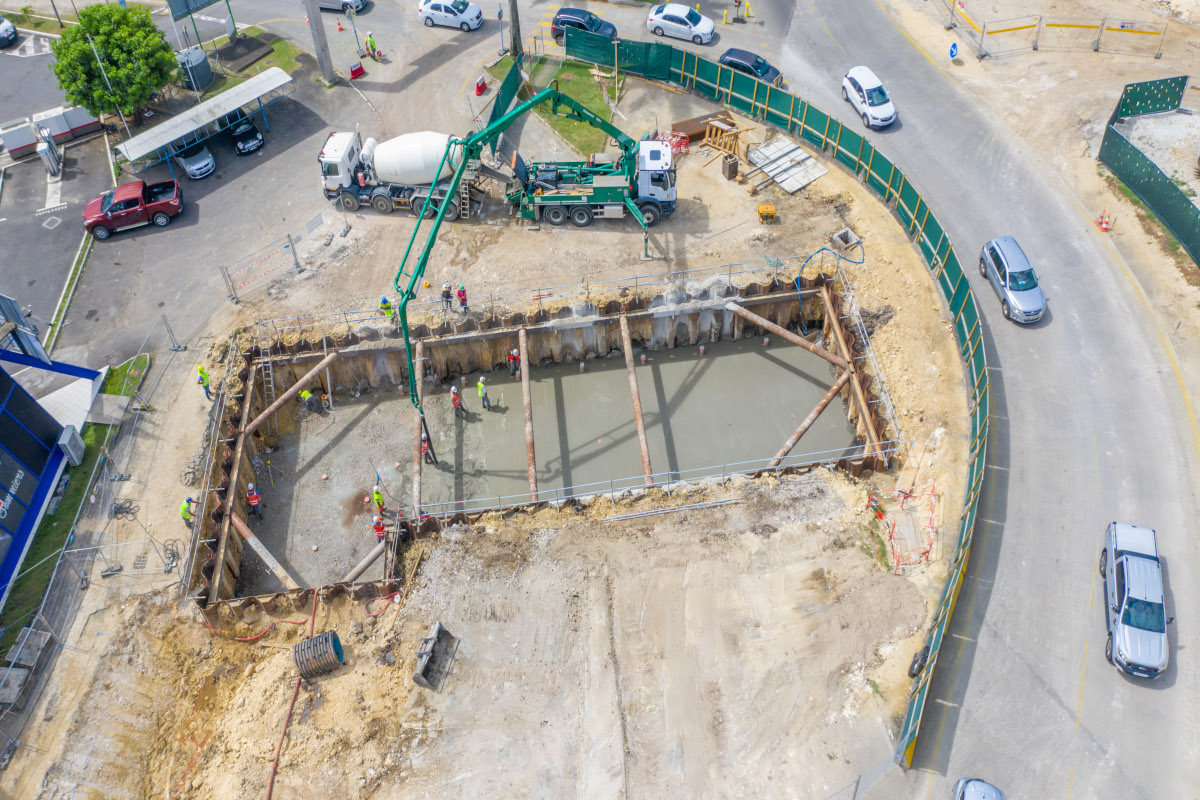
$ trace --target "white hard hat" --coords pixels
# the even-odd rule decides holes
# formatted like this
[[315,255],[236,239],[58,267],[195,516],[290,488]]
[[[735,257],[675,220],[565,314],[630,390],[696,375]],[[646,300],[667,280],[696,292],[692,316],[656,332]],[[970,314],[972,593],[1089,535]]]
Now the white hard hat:
[[449,289],[452,285],[448,282],[444,282],[443,285],[443,289]]
[[253,491],[255,487],[254,483],[249,483],[248,485],[248,489],[249,491]]
[[374,487],[374,491],[380,491],[380,487],[377,483]]
[[486,378],[482,376],[478,379],[480,383],[484,383],[486,379]]
[[369,37],[373,36],[373,32],[368,30],[367,35]]

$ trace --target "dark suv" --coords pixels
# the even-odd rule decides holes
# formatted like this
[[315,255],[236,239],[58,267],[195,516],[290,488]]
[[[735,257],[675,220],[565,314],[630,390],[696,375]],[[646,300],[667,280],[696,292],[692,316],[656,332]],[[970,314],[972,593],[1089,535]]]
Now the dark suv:
[[552,35],[556,43],[561,46],[564,41],[566,28],[571,27],[583,30],[613,39],[617,38],[617,30],[614,25],[601,19],[593,13],[584,9],[568,8],[560,8],[553,19],[551,26]]

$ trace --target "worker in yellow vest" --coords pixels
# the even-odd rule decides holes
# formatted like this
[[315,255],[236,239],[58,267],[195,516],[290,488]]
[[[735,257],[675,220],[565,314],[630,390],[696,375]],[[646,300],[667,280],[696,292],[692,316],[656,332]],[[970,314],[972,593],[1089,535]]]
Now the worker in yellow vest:
[[192,507],[193,503],[193,497],[187,497],[180,507],[180,515],[188,529],[191,529],[193,525],[194,515]]
[[312,412],[316,414],[320,410],[318,401],[310,391],[306,389],[302,389],[299,394],[300,400],[307,405]]
[[491,406],[490,400],[488,396],[487,389],[485,382],[485,378],[481,376],[478,381],[477,386],[477,392],[482,408],[490,410]]
[[383,315],[390,320],[395,313],[390,300],[385,296],[381,298],[379,306]]
[[197,382],[201,385],[205,392],[207,399],[211,401],[210,386],[210,381],[208,373],[203,365],[198,365],[198,377]]
[[384,506],[384,497],[382,493],[380,485],[376,484],[373,488],[372,496],[376,507],[379,512],[382,513]]

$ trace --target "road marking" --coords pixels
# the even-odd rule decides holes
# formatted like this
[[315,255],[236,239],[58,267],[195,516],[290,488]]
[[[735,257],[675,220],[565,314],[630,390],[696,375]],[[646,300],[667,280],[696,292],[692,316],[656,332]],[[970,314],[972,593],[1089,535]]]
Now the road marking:
[[55,229],[62,222],[61,218],[54,216],[50,216],[42,223],[42,227],[51,230]]
[[1083,661],[1081,669],[1081,675],[1077,708],[1075,727],[1079,729],[1083,695],[1084,683],[1086,675],[1086,662],[1088,647],[1088,642],[1085,640],[1083,652]]
[[[827,34],[833,43],[844,53],[845,51],[838,41],[833,35],[827,24],[822,23],[824,29]],[[810,0],[814,13],[819,15],[816,5],[815,0]],[[767,45],[764,42],[764,47]]]
[[46,195],[46,199],[44,208],[58,207],[62,205],[61,200],[61,191],[62,187],[61,174],[57,176],[53,176],[47,175]]
[[7,221],[7,218],[0,218],[0,222],[4,222]]
[[60,210],[67,207],[67,203],[61,203],[55,206],[49,206],[38,210],[35,214],[35,216],[41,216],[45,214]]
[[1072,767],[1069,773],[1068,793],[1067,794],[1067,800],[1070,800],[1071,795],[1073,786],[1074,771]]

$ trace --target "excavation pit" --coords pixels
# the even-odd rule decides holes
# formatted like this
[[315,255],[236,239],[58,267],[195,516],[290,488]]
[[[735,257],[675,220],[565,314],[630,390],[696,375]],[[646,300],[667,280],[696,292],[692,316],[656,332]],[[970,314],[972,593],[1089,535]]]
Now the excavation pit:
[[[862,366],[869,351],[855,312],[845,309],[834,281],[825,276],[801,285],[776,281],[765,287],[673,294],[499,318],[450,315],[435,328],[416,326],[424,427],[409,398],[405,341],[389,319],[364,319],[338,336],[307,331],[241,350],[243,385],[253,383],[249,409],[238,394],[228,415],[231,430],[250,430],[232,443],[222,468],[227,481],[236,470],[235,515],[249,520],[250,535],[223,532],[220,510],[214,516],[213,558],[208,560],[199,602],[268,596],[302,602],[297,588],[369,584],[368,596],[394,589],[394,557],[401,540],[459,519],[530,504],[619,500],[652,487],[669,490],[680,481],[725,480],[728,476],[836,465],[852,471],[885,467],[895,445],[889,438],[894,427]],[[269,415],[266,406],[301,385],[332,402],[318,411],[290,398]],[[388,543],[377,547],[372,489],[380,481]],[[263,495],[264,518],[251,518],[243,497],[251,479]],[[526,375],[513,375],[504,363],[512,349],[521,352]],[[476,387],[485,377],[491,408],[484,408]],[[430,461],[423,460],[418,435],[429,433]],[[459,415],[452,412],[451,386],[464,398]],[[245,539],[260,555],[243,554]],[[216,581],[214,564],[228,565]]]

